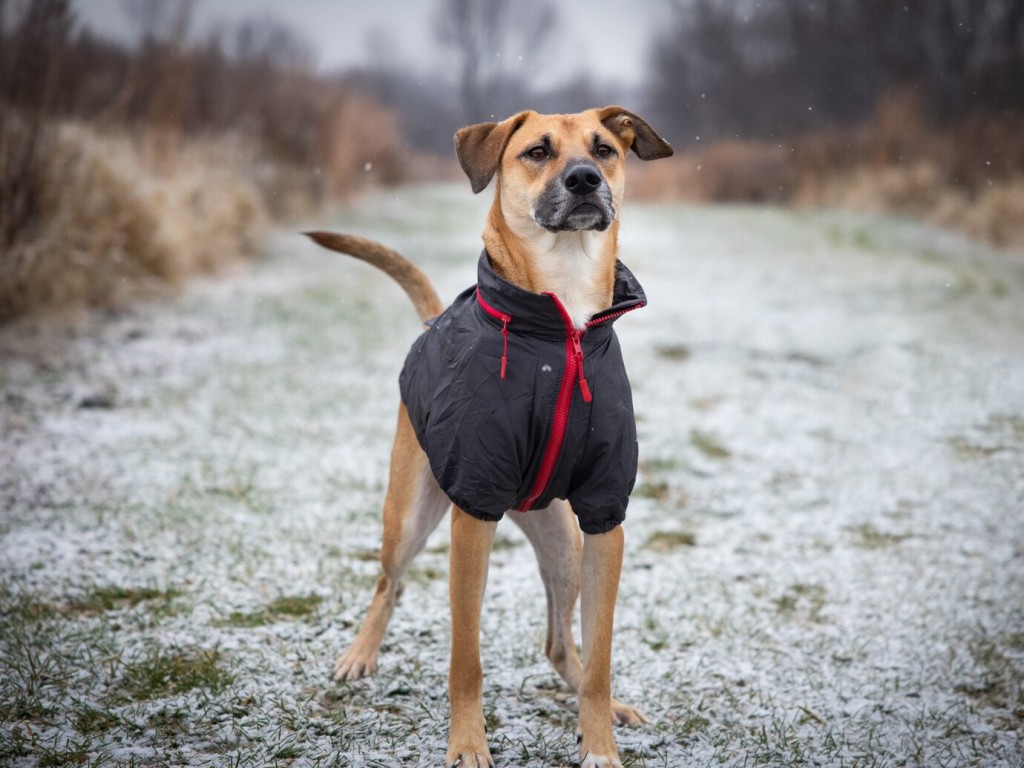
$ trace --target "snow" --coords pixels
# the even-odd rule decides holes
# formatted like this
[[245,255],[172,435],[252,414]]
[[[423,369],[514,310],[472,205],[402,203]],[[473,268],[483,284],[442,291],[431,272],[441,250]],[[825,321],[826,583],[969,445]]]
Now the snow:
[[[615,635],[614,690],[652,718],[651,726],[616,732],[626,765],[1024,765],[1024,270],[1018,257],[900,220],[840,213],[631,204],[624,213],[620,254],[647,290],[650,306],[617,324],[635,392],[642,470],[626,523],[627,550]],[[58,610],[38,620],[0,624],[0,705],[31,695],[56,716],[3,717],[0,760],[35,766],[47,749],[81,749],[100,764],[291,765],[440,765],[447,731],[447,533],[443,524],[421,557],[393,621],[375,679],[343,687],[330,681],[333,658],[352,638],[371,596],[399,368],[418,325],[402,293],[375,271],[280,231],[255,267],[195,285],[175,300],[50,324],[28,321],[0,330],[0,597],[8,615],[34,601]],[[573,703],[543,657],[544,596],[529,547],[514,525],[500,526],[484,614],[485,711],[497,765],[573,765]],[[411,188],[366,200],[316,225],[370,235],[411,256],[450,298],[473,281],[486,200],[459,187]],[[150,653],[217,649],[232,679],[225,688],[133,699],[123,696],[126,671]],[[104,585],[174,590],[164,610],[148,601],[97,612],[70,612],[66,606]],[[313,613],[244,626],[230,617],[259,611],[281,596],[321,597]],[[52,665],[48,684],[21,684],[30,655]],[[89,707],[116,715],[111,727],[87,731],[80,718]],[[647,542],[664,533],[690,533],[694,546],[658,547]]]

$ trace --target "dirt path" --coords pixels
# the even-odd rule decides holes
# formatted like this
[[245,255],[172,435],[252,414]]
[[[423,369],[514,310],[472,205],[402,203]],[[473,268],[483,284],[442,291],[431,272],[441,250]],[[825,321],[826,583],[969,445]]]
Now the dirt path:
[[[1024,701],[1024,268],[1010,256],[905,223],[846,215],[632,205],[623,222],[622,255],[648,291],[650,306],[619,323],[639,417],[642,469],[627,521],[627,556],[616,635],[615,684],[618,696],[643,706],[653,725],[618,734],[626,765],[1022,765]],[[402,293],[374,271],[279,233],[267,260],[229,280],[195,284],[181,300],[83,319],[61,329],[24,323],[0,331],[0,764],[439,766],[446,732],[447,536],[443,526],[417,565],[374,680],[343,688],[328,680],[333,656],[352,637],[375,578],[381,500],[401,362],[418,326]],[[543,593],[524,539],[502,525],[492,567],[484,627],[487,716],[498,766],[572,766],[572,706],[543,657]],[[382,239],[420,262],[447,298],[472,282],[485,201],[444,186],[381,195],[323,224]]]

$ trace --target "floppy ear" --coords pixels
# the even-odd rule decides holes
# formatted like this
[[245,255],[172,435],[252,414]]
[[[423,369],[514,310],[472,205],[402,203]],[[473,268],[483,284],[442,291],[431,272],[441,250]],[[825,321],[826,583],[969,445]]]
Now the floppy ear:
[[464,127],[455,133],[455,146],[460,165],[470,180],[473,192],[478,193],[485,189],[498,168],[505,148],[512,135],[522,124],[530,113],[522,112],[499,123],[483,123]]
[[612,132],[642,160],[653,160],[671,156],[673,151],[670,145],[654,131],[646,121],[635,114],[617,106],[610,106],[596,111],[600,120],[606,128]]

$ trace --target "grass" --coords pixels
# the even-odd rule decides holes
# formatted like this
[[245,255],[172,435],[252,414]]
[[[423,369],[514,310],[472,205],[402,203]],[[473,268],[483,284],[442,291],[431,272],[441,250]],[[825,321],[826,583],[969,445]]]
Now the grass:
[[792,585],[781,595],[772,601],[780,615],[788,620],[803,619],[812,622],[822,621],[821,612],[828,604],[828,596],[826,588],[818,584],[797,583]]
[[694,547],[697,543],[696,534],[690,531],[654,531],[647,539],[645,543],[646,547],[655,551],[662,552],[668,552],[685,547]]
[[[380,512],[394,412],[394,378],[416,326],[401,301],[372,301],[378,276],[292,246],[233,285],[205,286],[176,303],[89,320],[61,345],[48,347],[22,328],[11,365],[0,366],[0,458],[12,471],[1,479],[0,564],[0,765],[378,766],[439,764],[447,733],[447,525],[441,525],[414,566],[373,677],[345,685],[330,681],[331,664],[358,628],[379,570]],[[943,395],[939,409],[918,391],[902,400],[900,387],[972,371],[971,347],[913,338],[922,326],[882,314],[877,322],[900,329],[913,365],[886,369],[885,388],[864,393],[866,370],[851,371],[876,338],[848,353],[754,345],[761,378],[747,376],[753,351],[716,337],[696,294],[677,302],[656,298],[659,285],[721,285],[700,274],[702,259],[677,262],[654,251],[636,272],[653,276],[651,327],[622,325],[621,339],[635,367],[643,462],[630,509],[615,639],[614,692],[652,717],[649,727],[616,731],[624,764],[636,768],[678,766],[1012,766],[1024,727],[1024,626],[1016,596],[1023,582],[1015,547],[1021,536],[1010,472],[1024,442],[1024,421],[1014,399],[997,396],[1011,369]],[[547,615],[532,553],[521,535],[500,530],[492,560],[481,637],[490,742],[499,766],[574,766],[575,701],[543,657]],[[794,242],[829,241],[827,222],[808,235],[813,216],[716,210],[683,216],[682,252],[703,252],[725,237],[731,254],[776,235],[784,245],[764,259],[788,293],[800,287],[787,260]],[[439,201],[420,191],[400,205],[415,211],[398,240],[446,243],[459,218],[447,189]],[[465,260],[443,248],[422,258],[448,289],[463,288]],[[119,382],[110,408],[73,407],[103,379]],[[366,232],[398,214],[349,212],[338,226]],[[665,321],[689,330],[685,344],[657,348]],[[893,259],[888,231],[880,226],[863,247]],[[971,446],[1005,448],[965,462],[950,435]],[[856,278],[841,272],[827,296],[834,307]],[[896,401],[915,410],[925,428],[885,409]],[[1014,307],[1024,283],[1007,278],[1005,306]],[[859,256],[844,259],[814,261],[814,270],[842,269]],[[924,371],[924,359],[958,361],[955,370]],[[868,460],[881,444],[892,451],[892,466]],[[728,273],[742,282],[755,259]],[[858,293],[855,317],[873,319]],[[754,319],[757,326],[781,322],[769,312]],[[774,284],[753,275],[758,292]]]
[[976,461],[985,460],[998,454],[1018,452],[1024,449],[1024,417],[1010,413],[996,413],[989,416],[986,422],[976,427],[971,435],[954,435],[946,439],[947,444],[952,448],[958,458],[964,461]]
[[132,608],[144,602],[157,601],[148,607],[153,611],[169,610],[173,600],[182,595],[177,589],[161,590],[153,588],[133,588],[114,586],[98,587],[78,598],[74,598],[62,606],[62,610],[71,612],[92,613]]
[[722,460],[727,459],[732,456],[732,452],[727,448],[714,436],[708,433],[695,429],[690,431],[690,442],[701,454],[707,458],[715,460]]
[[687,346],[680,344],[668,344],[655,347],[655,353],[660,357],[666,360],[682,362],[690,358],[692,352]]
[[262,608],[249,612],[233,611],[223,623],[227,626],[246,628],[264,626],[283,620],[309,617],[313,615],[324,599],[317,595],[306,595],[304,596],[284,596],[277,598]]
[[913,536],[908,533],[894,533],[881,530],[872,523],[864,523],[848,528],[849,532],[853,535],[855,544],[860,547],[871,550],[891,547],[900,544]]
[[205,650],[173,651],[164,649],[150,651],[144,658],[126,665],[119,688],[125,695],[134,700],[148,700],[187,693],[197,688],[213,693],[221,691],[232,682],[232,675],[227,671],[225,662],[219,650]]

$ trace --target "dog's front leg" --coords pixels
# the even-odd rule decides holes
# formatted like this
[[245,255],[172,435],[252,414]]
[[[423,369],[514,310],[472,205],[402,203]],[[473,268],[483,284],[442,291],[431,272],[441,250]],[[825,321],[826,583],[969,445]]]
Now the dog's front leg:
[[621,525],[603,534],[585,534],[581,568],[581,617],[584,657],[583,679],[579,691],[579,726],[580,758],[582,768],[621,768],[611,725],[611,690],[610,681],[612,640],[615,606],[623,556],[624,537]]
[[493,768],[493,762],[487,745],[482,702],[483,675],[480,657],[480,621],[489,560],[497,523],[477,520],[456,506],[452,510],[450,562],[450,595],[452,644],[449,677],[449,691],[451,718],[446,765],[464,768]]

